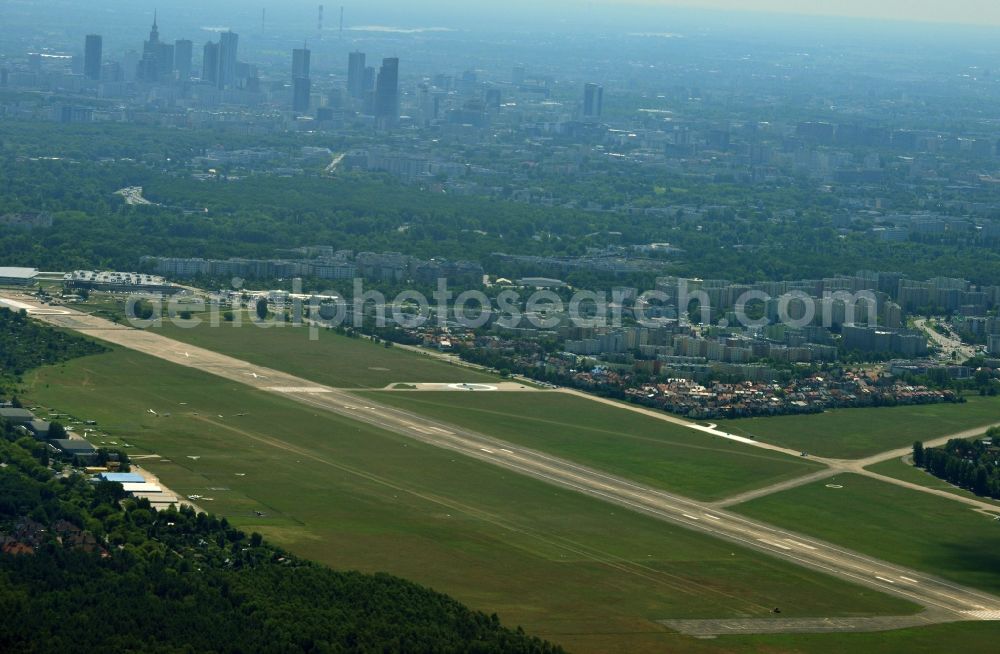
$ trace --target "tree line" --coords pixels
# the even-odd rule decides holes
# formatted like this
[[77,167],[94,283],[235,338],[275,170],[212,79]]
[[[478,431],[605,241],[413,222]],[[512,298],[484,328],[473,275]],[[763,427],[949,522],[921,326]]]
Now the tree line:
[[993,427],[988,430],[984,438],[970,440],[952,439],[943,447],[925,449],[922,442],[918,441],[913,444],[913,460],[915,466],[925,469],[933,475],[980,496],[1000,499],[1000,428]]
[[55,329],[30,319],[24,311],[15,312],[5,308],[0,308],[0,397],[4,397],[5,391],[21,380],[21,376],[29,370],[44,365],[60,363],[78,357],[105,352],[107,348],[94,341],[68,332]]

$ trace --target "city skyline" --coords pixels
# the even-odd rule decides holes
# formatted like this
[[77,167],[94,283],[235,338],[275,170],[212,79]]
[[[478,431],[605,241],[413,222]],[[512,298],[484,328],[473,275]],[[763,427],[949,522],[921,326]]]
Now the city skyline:
[[1000,620],[1000,91],[1000,29],[941,22],[994,15],[988,5],[814,0],[484,0],[370,0],[349,4],[173,0],[10,0],[0,10],[0,604],[0,652],[122,651],[442,651],[526,654],[677,652],[991,652]]

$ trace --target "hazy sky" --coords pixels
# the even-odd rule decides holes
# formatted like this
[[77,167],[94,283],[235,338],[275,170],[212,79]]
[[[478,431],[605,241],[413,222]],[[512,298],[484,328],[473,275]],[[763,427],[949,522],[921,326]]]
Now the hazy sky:
[[[363,7],[389,6],[418,11],[445,6],[458,14],[498,11],[508,13],[523,11],[530,13],[557,13],[569,20],[589,14],[608,14],[616,9],[625,10],[632,16],[644,8],[685,8],[737,12],[749,11],[822,16],[852,17],[874,19],[979,25],[1000,25],[1000,0],[485,0],[329,0],[328,5],[345,4],[356,12]],[[311,6],[316,0],[294,0]],[[650,17],[659,12],[651,12]]]
[[590,0],[596,4],[643,4],[667,6],[681,6],[718,9],[765,11],[787,13],[844,16],[900,20],[910,20],[975,24],[1000,24],[1000,2],[996,0]]
[[[530,7],[537,9],[584,12],[588,9],[605,9],[617,7],[635,8],[644,6],[679,7],[710,10],[753,11],[794,14],[867,18],[894,20],[958,23],[974,25],[1000,25],[1000,0],[493,0],[486,2],[471,0],[409,0],[401,4],[416,8],[440,4],[451,5],[458,11],[469,11],[471,6],[478,5],[477,9],[490,9],[496,6],[512,10]],[[359,4],[357,0],[331,0],[330,4]],[[381,0],[385,4],[393,4],[391,0]]]
[[[461,30],[570,31],[613,33],[650,32],[678,32],[689,35],[703,29],[744,32],[766,38],[765,34],[786,33],[802,39],[813,38],[809,35],[860,30],[877,38],[914,27],[922,34],[919,38],[941,40],[946,33],[973,32],[991,40],[1000,25],[1000,0],[85,0],[0,0],[0,30],[7,25],[34,30],[63,29],[68,32],[108,30],[115,24],[125,30],[146,30],[154,8],[158,8],[162,27],[171,34],[204,26],[225,26],[248,34],[260,26],[261,8],[266,8],[269,24],[304,32],[315,29],[317,4],[325,4],[327,29],[336,29],[340,5],[345,7],[345,26],[444,27]],[[819,16],[918,21],[909,25],[834,19],[809,20]],[[962,28],[941,29],[944,22],[986,27],[985,31]],[[789,19],[774,17],[774,13],[801,16]]]

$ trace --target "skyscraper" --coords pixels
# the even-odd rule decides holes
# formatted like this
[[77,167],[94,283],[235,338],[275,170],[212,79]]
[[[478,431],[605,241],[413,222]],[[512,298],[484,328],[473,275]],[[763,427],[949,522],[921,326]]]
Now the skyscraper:
[[154,10],[154,19],[148,38],[144,43],[142,57],[138,65],[137,78],[148,83],[155,83],[171,79],[174,68],[174,45],[160,42],[157,20],[157,15]]
[[157,50],[157,65],[159,81],[168,81],[173,79],[175,56],[175,49],[173,44],[164,43],[160,43]]
[[84,70],[85,77],[91,80],[100,80],[101,75],[102,55],[102,37],[99,35],[87,35],[85,41]]
[[235,86],[237,74],[237,60],[238,34],[230,31],[220,34],[219,51],[219,72],[217,81],[219,88],[230,88]]
[[101,71],[101,80],[109,82],[120,82],[124,81],[124,73],[121,64],[115,60],[103,63]]
[[305,113],[309,110],[311,88],[310,71],[310,51],[306,48],[293,49],[293,63],[292,67],[293,81],[293,90],[292,107],[295,113]]
[[304,47],[302,48],[293,49],[292,78],[310,78],[310,50]]
[[151,28],[148,40],[147,42],[153,44],[159,44],[159,36],[157,20],[157,10],[154,9],[154,19]]
[[399,58],[384,58],[377,77],[374,104],[374,114],[378,122],[383,126],[390,126],[398,120],[400,113],[398,80]]
[[139,68],[140,56],[138,52],[134,50],[128,50],[122,58],[122,69],[124,81],[131,82],[135,80],[138,68]]
[[361,52],[354,52],[349,54],[348,76],[347,87],[349,93],[352,97],[362,99],[368,89],[364,85],[366,62],[366,55]]
[[502,102],[502,95],[500,89],[496,88],[486,89],[485,98],[485,103],[488,108],[496,110],[500,109]]
[[203,61],[201,78],[202,82],[218,85],[219,79],[219,44],[210,41],[205,44],[203,51]]
[[600,118],[603,106],[603,87],[593,83],[586,83],[584,90],[583,115],[586,118]]
[[143,45],[142,59],[140,59],[136,76],[139,81],[154,82],[158,81],[159,75],[158,63],[159,49],[159,36],[156,11],[154,9],[154,20],[148,38]]
[[175,41],[174,48],[174,68],[178,73],[178,78],[182,81],[186,81],[190,79],[191,74],[193,43],[189,40],[183,39]]
[[371,66],[367,66],[363,71],[361,89],[361,98],[367,100],[372,99],[374,92],[376,73],[375,68]]
[[294,112],[299,113],[303,113],[308,112],[310,103],[311,85],[310,79],[305,77],[296,77],[293,81],[293,98],[292,107]]

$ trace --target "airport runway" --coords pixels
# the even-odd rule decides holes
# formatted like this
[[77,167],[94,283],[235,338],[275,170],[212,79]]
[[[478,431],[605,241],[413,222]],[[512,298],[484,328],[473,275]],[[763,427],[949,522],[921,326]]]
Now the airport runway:
[[[1000,598],[802,535],[733,514],[715,506],[668,493],[553,456],[492,438],[486,435],[395,408],[277,371],[169,339],[153,332],[135,330],[71,310],[56,314],[49,311],[35,315],[40,320],[175,363],[223,377],[262,391],[280,394],[304,405],[328,411],[441,448],[449,450],[675,524],[776,556],[785,560],[921,604],[942,620],[1000,620]],[[20,303],[30,304],[30,300],[19,298]]]

